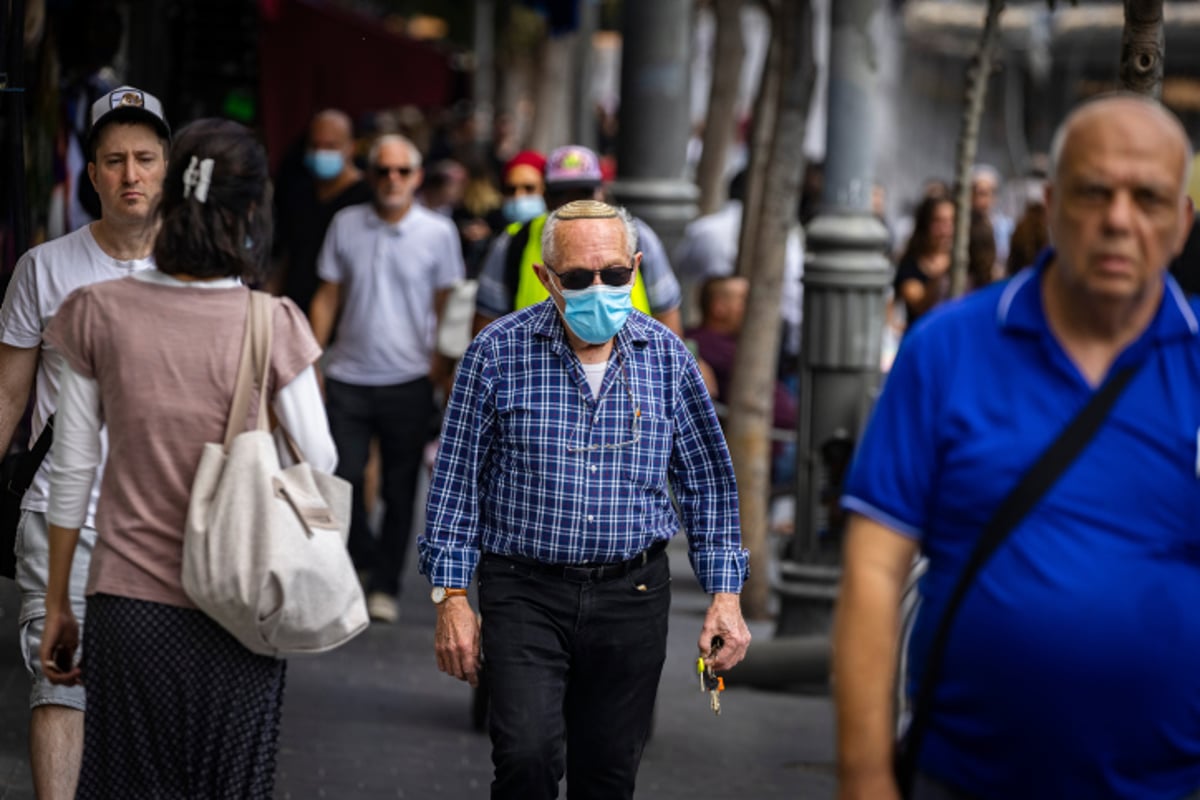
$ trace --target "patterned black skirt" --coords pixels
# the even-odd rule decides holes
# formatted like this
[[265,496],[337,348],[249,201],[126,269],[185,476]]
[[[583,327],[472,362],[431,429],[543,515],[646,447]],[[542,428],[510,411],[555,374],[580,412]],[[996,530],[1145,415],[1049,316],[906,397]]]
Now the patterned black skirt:
[[87,691],[84,753],[77,800],[132,800],[270,799],[272,795],[286,662],[251,653],[201,611],[97,593],[87,599],[83,668]]

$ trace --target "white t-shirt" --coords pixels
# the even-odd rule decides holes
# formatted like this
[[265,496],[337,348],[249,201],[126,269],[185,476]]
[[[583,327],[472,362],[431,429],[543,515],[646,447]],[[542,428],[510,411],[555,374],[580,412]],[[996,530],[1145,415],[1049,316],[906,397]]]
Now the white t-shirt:
[[333,379],[354,385],[381,386],[411,381],[429,374],[433,354],[437,319],[434,302],[436,292],[454,286],[465,274],[459,235],[453,222],[414,203],[400,222],[391,225],[383,221],[369,203],[347,207],[333,216],[318,261],[318,275],[323,281],[340,284],[342,307],[335,340],[329,350],[324,372]]
[[[30,250],[19,259],[0,308],[0,342],[18,348],[42,347],[36,376],[30,447],[35,443],[48,418],[57,408],[60,371],[65,360],[55,349],[43,343],[42,335],[49,322],[67,296],[81,286],[122,277],[155,266],[152,258],[121,262],[105,253],[92,235],[91,226],[84,227]],[[48,504],[50,459],[47,455],[22,503],[23,509],[46,512]],[[102,473],[101,467],[94,482],[85,526],[94,527],[94,517]],[[102,430],[102,453],[107,456],[107,437]]]

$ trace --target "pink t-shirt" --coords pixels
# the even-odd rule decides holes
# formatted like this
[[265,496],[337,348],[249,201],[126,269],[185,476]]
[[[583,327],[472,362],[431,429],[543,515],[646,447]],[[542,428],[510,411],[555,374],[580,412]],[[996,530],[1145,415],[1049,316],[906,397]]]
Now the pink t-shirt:
[[[204,443],[222,441],[239,363],[249,294],[245,287],[215,288],[168,286],[128,278],[82,287],[65,301],[44,334],[78,374],[97,381],[101,411],[108,430],[109,450],[97,514],[98,539],[92,559],[87,594],[99,592],[193,608],[181,587],[182,540],[190,490]],[[274,302],[270,397],[317,360],[320,351],[306,318],[289,299]],[[255,423],[256,396],[247,426]]]

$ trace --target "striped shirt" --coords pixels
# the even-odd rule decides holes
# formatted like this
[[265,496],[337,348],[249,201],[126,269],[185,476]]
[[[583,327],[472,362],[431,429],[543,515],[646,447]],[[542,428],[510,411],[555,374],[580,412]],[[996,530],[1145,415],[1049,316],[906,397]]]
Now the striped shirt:
[[495,321],[473,341],[463,358],[447,410],[427,508],[425,533],[418,539],[419,569],[435,586],[468,586],[482,551],[558,564],[611,563],[630,559],[657,541],[668,539],[682,527],[688,536],[691,565],[706,592],[739,592],[747,572],[748,553],[741,546],[736,485],[724,438],[695,362],[681,341],[661,324],[635,310],[618,334],[598,398],[594,398],[580,362],[572,350],[553,302],[548,300]]

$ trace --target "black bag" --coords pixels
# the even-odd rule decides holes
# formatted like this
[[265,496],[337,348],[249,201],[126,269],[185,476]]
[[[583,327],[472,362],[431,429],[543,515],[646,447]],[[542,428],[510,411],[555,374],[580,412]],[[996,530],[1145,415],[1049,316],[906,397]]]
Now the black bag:
[[976,576],[1007,537],[1071,464],[1096,434],[1113,406],[1141,364],[1124,368],[1111,376],[1024,475],[1002,502],[982,532],[957,581],[935,630],[921,679],[914,697],[910,724],[895,748],[894,769],[901,797],[912,797],[920,749],[930,718],[930,705],[939,676],[954,618]]
[[53,414],[48,420],[33,448],[28,451],[11,454],[0,460],[0,576],[14,578],[16,565],[15,548],[16,531],[21,517],[21,502],[50,448],[53,438]]

